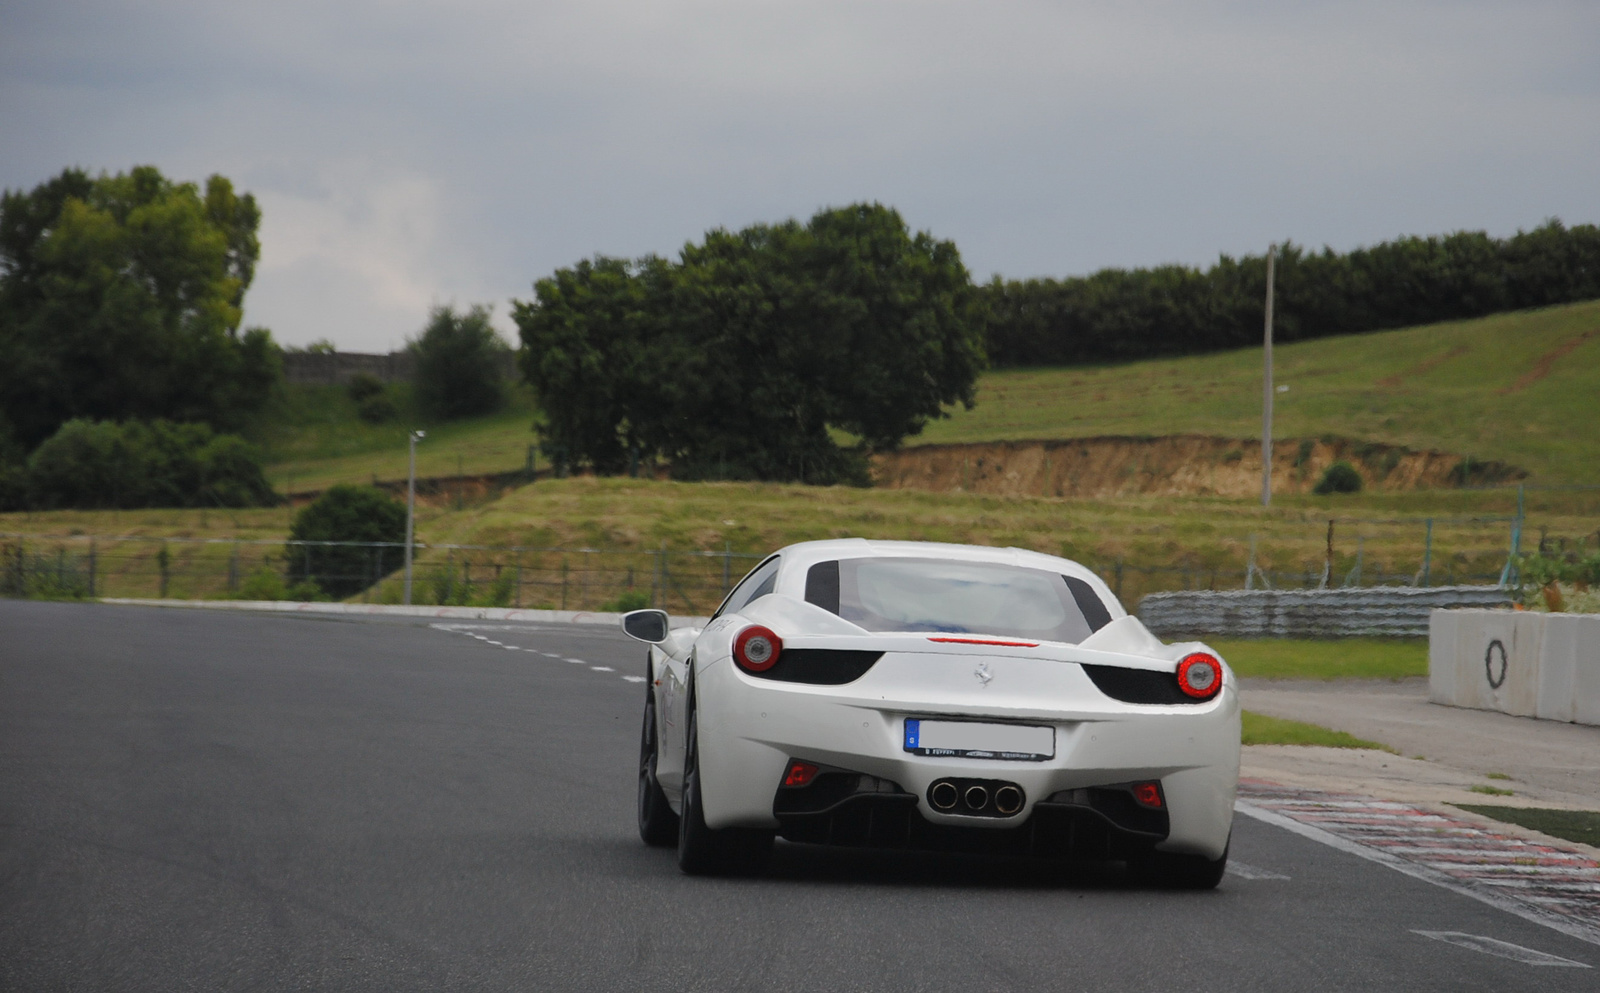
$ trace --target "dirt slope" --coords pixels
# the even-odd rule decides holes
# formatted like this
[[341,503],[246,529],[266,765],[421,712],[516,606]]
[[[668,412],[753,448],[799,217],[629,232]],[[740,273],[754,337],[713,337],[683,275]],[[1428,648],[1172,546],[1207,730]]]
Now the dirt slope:
[[[974,492],[1013,496],[1112,497],[1125,494],[1252,496],[1260,493],[1262,460],[1259,440],[1186,435],[1157,437],[1101,437],[1056,441],[1033,441],[917,446],[874,458],[874,484],[883,488]],[[1456,454],[1333,438],[1276,440],[1273,451],[1273,488],[1276,493],[1307,493],[1332,463],[1342,460],[1352,463],[1363,476],[1364,487],[1392,491],[1478,484],[1523,478],[1525,471],[1499,463],[1477,462]]]

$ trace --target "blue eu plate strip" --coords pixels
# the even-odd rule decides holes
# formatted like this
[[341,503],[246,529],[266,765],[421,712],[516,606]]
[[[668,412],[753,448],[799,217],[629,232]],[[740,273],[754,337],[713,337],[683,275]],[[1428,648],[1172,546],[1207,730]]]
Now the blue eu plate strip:
[[907,749],[916,749],[918,746],[920,727],[920,720],[912,719],[905,720],[905,743],[904,747]]

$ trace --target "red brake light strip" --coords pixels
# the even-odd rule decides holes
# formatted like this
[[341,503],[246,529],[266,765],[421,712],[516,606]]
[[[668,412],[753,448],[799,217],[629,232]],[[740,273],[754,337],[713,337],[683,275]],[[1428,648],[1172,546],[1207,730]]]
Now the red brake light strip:
[[927,639],[932,642],[981,645],[1015,647],[1038,647],[1038,643],[1014,641],[994,640],[950,637],[931,637]]

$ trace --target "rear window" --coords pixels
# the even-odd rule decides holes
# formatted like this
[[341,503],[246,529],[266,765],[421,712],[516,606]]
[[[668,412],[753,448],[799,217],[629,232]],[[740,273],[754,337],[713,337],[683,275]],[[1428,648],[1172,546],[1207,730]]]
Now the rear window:
[[907,631],[994,635],[1077,644],[1109,621],[1109,611],[1087,583],[1042,570],[992,563],[906,558],[865,558],[820,562],[807,574],[806,599],[870,631]]

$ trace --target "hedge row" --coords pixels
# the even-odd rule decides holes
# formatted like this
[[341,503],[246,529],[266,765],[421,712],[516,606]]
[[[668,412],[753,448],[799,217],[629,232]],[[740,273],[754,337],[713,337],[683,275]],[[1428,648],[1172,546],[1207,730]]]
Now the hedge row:
[[[1555,219],[1533,230],[1499,240],[1481,232],[1401,239],[1343,254],[1327,249],[1315,254],[1291,243],[1280,250],[1275,275],[1275,339],[1291,341],[1469,318],[1498,312],[1600,298],[1600,228],[1590,224],[1567,228]],[[1105,269],[1086,277],[1013,281],[995,280],[983,288],[990,316],[987,341],[990,361],[999,366],[1066,365],[1216,351],[1258,344],[1262,339],[1266,257],[1223,258],[1206,271],[1178,265],[1135,270]]]

